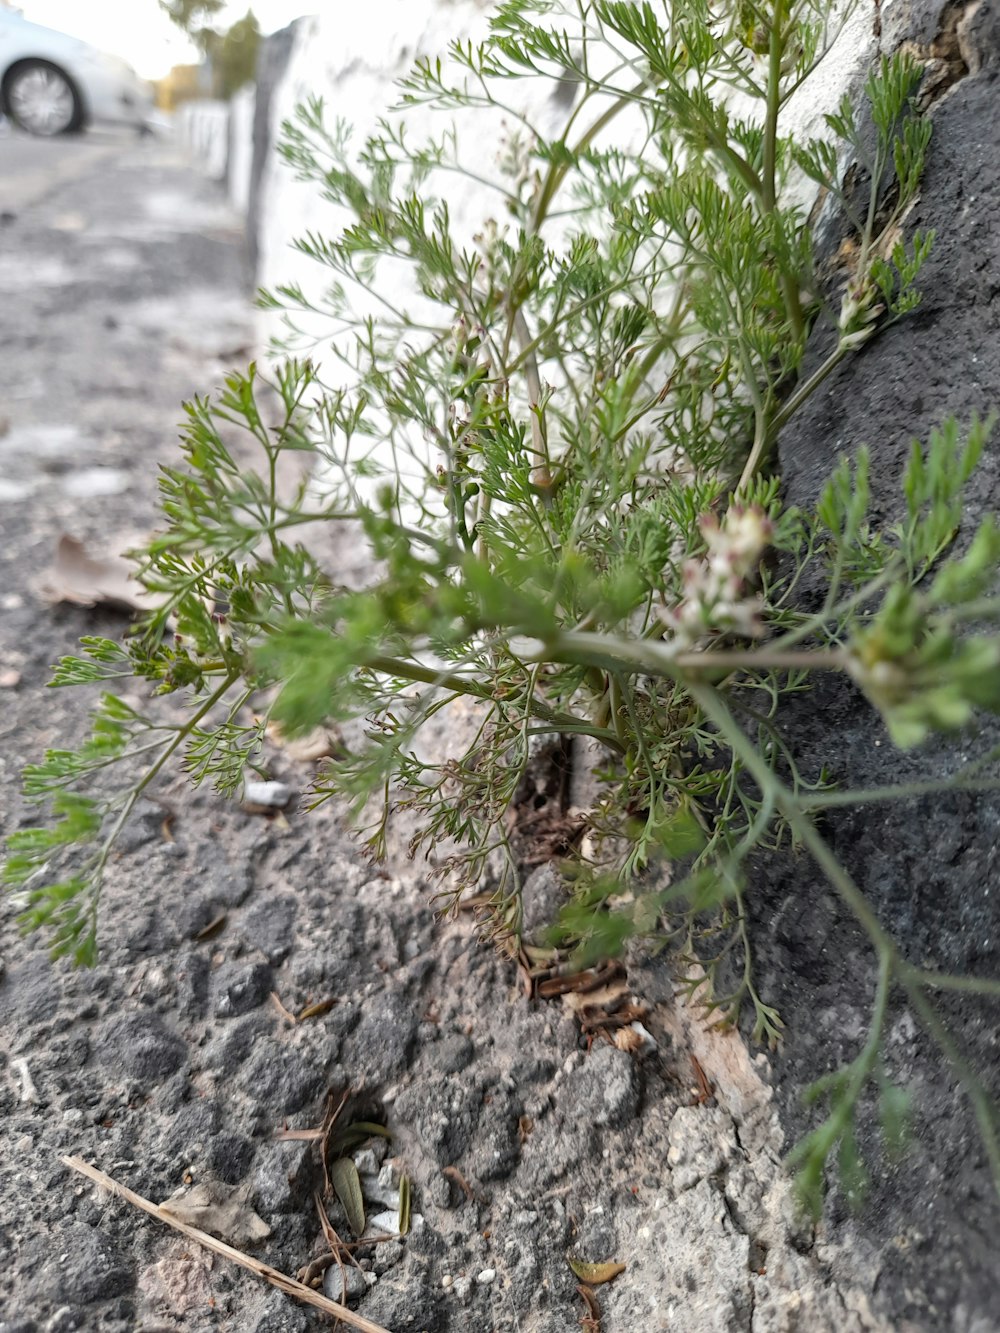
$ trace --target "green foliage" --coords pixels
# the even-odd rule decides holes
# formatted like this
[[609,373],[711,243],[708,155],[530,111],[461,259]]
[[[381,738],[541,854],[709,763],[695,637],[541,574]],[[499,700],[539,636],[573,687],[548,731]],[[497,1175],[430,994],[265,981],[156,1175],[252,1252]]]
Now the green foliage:
[[226,0],[160,0],[160,6],[172,21],[188,35],[210,63],[215,96],[228,99],[238,90],[255,79],[262,31],[252,10],[221,32],[212,23],[226,8]]
[[[918,187],[931,129],[912,106],[919,70],[906,56],[883,60],[866,85],[873,132],[864,134],[848,101],[826,119],[839,142],[793,142],[783,129],[786,103],[824,54],[831,28],[824,5],[741,4],[723,18],[703,0],[670,7],[672,26],[652,4],[513,0],[496,8],[487,40],[420,61],[401,85],[401,107],[362,145],[314,99],[285,128],[284,157],[345,213],[340,234],[300,238],[326,279],[313,294],[291,286],[261,300],[286,312],[288,350],[331,338],[326,371],[293,354],[273,376],[232,374],[218,397],[189,404],[180,463],[162,470],[163,530],[136,556],[140,581],[162,601],[123,646],[95,638],[56,668],[55,684],[101,683],[131,673],[191,703],[185,720],[155,721],[106,695],[82,749],[52,752],[26,775],[27,790],[56,820],[14,836],[6,874],[26,895],[22,924],[48,930],[53,953],[90,960],[107,853],[135,801],[174,754],[194,779],[231,793],[257,764],[269,719],[291,734],[340,722],[344,743],[316,781],[315,799],[345,799],[380,856],[394,806],[418,816],[412,851],[434,853],[445,906],[474,885],[491,903],[487,930],[509,951],[521,946],[524,843],[517,798],[540,738],[585,738],[600,749],[597,796],[565,850],[573,893],[548,942],[591,962],[642,938],[673,946],[683,988],[720,1024],[750,1012],[756,1040],[779,1042],[783,1021],[756,990],[746,909],[757,850],[804,847],[869,931],[881,968],[873,1034],[857,1059],[822,1085],[829,1117],[797,1150],[804,1198],[816,1208],[832,1153],[852,1198],[866,1181],[852,1126],[857,1104],[877,1082],[887,1139],[898,1144],[905,1106],[878,1063],[886,996],[898,984],[927,1024],[929,979],[908,966],[815,829],[814,812],[852,796],[830,791],[830,772],[803,773],[780,720],[781,701],[819,669],[850,673],[907,746],[999,706],[995,584],[1000,535],[990,519],[957,552],[966,490],[990,425],[947,423],[913,451],[902,484],[903,523],[884,531],[872,518],[868,452],[836,467],[814,512],[784,511],[770,466],[777,434],[835,366],[912,308],[931,236],[899,240],[901,220]],[[830,356],[808,380],[798,378],[806,337],[822,299],[804,213],[788,199],[796,171],[812,177],[838,197],[857,229]],[[489,178],[478,138],[472,165],[458,126],[414,144],[407,117],[416,107],[495,113],[499,169]],[[537,81],[569,103],[561,130],[547,135],[511,102],[510,85]],[[470,236],[450,215],[456,174],[491,190],[497,213]],[[454,753],[442,759],[425,737],[462,707]],[[359,544],[368,556],[362,580],[342,579],[330,540],[341,555]],[[282,485],[290,454],[307,452],[316,471],[309,483]],[[806,570],[825,590],[818,610],[802,612],[795,593]],[[863,200],[839,176],[845,146],[866,181]],[[122,763],[126,785],[102,795],[97,776]]]
[[228,101],[237,90],[255,81],[261,41],[261,32],[255,15],[249,10],[243,18],[236,21],[220,35],[209,29],[203,39],[206,54],[211,64],[216,95]]

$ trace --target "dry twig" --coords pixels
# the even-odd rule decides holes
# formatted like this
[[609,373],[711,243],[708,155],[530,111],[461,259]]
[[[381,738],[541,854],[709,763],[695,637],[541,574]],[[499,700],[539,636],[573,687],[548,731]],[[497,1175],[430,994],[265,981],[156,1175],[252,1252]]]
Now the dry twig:
[[269,997],[272,1004],[280,1015],[287,1021],[294,1024],[298,1021],[295,1015],[284,1006],[276,992],[272,991]]
[[376,1324],[296,1280],[228,1244],[161,1211],[158,1205],[134,1192],[81,1158],[64,1156],[59,1159],[66,1165],[206,1248],[246,1269],[296,1299],[332,1315],[362,1333],[392,1333],[384,1327]]

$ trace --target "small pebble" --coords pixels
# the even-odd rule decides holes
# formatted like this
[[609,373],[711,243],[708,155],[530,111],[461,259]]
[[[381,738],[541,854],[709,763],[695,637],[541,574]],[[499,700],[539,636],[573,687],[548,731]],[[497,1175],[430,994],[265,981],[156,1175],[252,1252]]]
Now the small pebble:
[[344,1286],[346,1278],[346,1295],[348,1299],[360,1297],[368,1290],[368,1277],[374,1278],[374,1274],[365,1274],[355,1266],[345,1264],[342,1274],[340,1266],[334,1263],[324,1273],[323,1290],[328,1299],[339,1302],[344,1300]]
[[402,1260],[406,1254],[402,1242],[387,1242],[377,1246],[373,1263],[375,1274],[382,1276]]
[[486,1268],[477,1275],[477,1282],[485,1287],[490,1284],[496,1279],[496,1270],[491,1268]]
[[453,1284],[453,1277],[449,1274],[445,1274],[442,1276],[441,1283],[442,1287],[446,1289],[451,1288]]
[[466,1275],[461,1275],[454,1280],[452,1290],[459,1301],[464,1304],[469,1300],[471,1294],[472,1278]]
[[[365,1235],[370,1235],[387,1233],[394,1234],[398,1228],[399,1217],[398,1207],[394,1210],[386,1210],[369,1217]],[[416,1212],[411,1215],[410,1224],[410,1232],[416,1232],[421,1231],[425,1223],[422,1214]]]
[[358,1171],[362,1175],[377,1175],[379,1168],[374,1152],[368,1147],[357,1151],[352,1156]]
[[282,782],[266,781],[247,781],[244,786],[243,805],[251,807],[255,806],[276,809],[284,808],[289,802],[293,794],[292,788]]

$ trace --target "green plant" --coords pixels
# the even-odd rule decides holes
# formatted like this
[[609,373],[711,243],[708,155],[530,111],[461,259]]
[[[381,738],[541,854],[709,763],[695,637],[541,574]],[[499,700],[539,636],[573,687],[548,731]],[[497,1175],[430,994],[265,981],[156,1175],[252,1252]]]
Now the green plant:
[[[825,5],[749,2],[722,18],[703,0],[654,7],[609,0],[510,0],[497,8],[483,44],[455,43],[447,61],[422,60],[402,86],[402,107],[355,153],[345,124],[327,126],[321,101],[309,102],[285,129],[284,156],[351,215],[340,236],[299,241],[330,275],[322,299],[288,286],[264,300],[287,311],[290,341],[318,314],[335,330],[328,371],[291,359],[268,381],[254,367],[188,408],[183,465],[163,469],[164,531],[137,555],[140,581],[164,600],[124,644],[92,639],[56,669],[55,686],[138,676],[192,701],[184,721],[154,721],[107,693],[82,750],[53,752],[25,774],[28,794],[50,804],[60,821],[13,835],[5,874],[24,894],[23,926],[49,932],[53,954],[93,960],[102,872],[113,840],[140,793],[176,754],[193,777],[231,793],[258,758],[267,717],[292,733],[337,720],[348,741],[316,783],[316,799],[347,798],[380,856],[394,803],[420,814],[412,850],[438,853],[445,906],[483,884],[490,895],[489,933],[508,948],[521,942],[521,879],[509,814],[539,736],[589,738],[606,756],[555,939],[584,961],[616,952],[631,937],[665,938],[698,969],[685,984],[721,1021],[750,1006],[755,1038],[778,1041],[782,1021],[756,990],[745,911],[747,857],[758,847],[803,846],[867,929],[881,966],[871,1036],[858,1058],[817,1092],[832,1098],[830,1116],[797,1150],[804,1195],[816,1207],[827,1157],[837,1149],[849,1189],[863,1179],[852,1133],[854,1107],[873,1081],[880,1086],[886,1132],[897,1137],[904,1095],[887,1083],[878,1054],[890,988],[899,987],[967,1082],[999,1183],[1000,1159],[993,1109],[929,999],[935,987],[1000,993],[998,983],[930,974],[907,962],[822,838],[814,816],[835,803],[911,796],[915,788],[837,793],[827,772],[803,774],[775,719],[782,699],[820,669],[848,673],[883,714],[901,746],[965,724],[976,708],[1000,709],[995,584],[1000,534],[985,520],[962,555],[952,554],[966,484],[990,424],[945,425],[913,453],[903,481],[906,521],[887,533],[870,528],[867,454],[837,467],[814,514],[783,509],[771,462],[776,435],[836,365],[917,304],[914,282],[933,238],[896,239],[919,182],[931,128],[912,105],[921,71],[904,55],[882,61],[865,86],[875,145],[851,263],[834,304],[835,345],[815,374],[798,377],[807,333],[828,302],[816,277],[804,209],[788,200],[796,171],[842,196],[838,146],[790,139],[783,129],[786,104],[820,60],[833,31]],[[412,145],[407,115],[419,105],[505,114],[497,210],[474,238],[455,235],[444,190],[464,166],[457,131]],[[340,585],[300,537],[339,526],[366,539],[371,573],[361,588]],[[560,131],[546,136],[502,93],[516,79],[576,90]],[[421,748],[429,719],[464,697],[476,719],[459,752],[442,761]],[[277,482],[282,453],[312,454],[319,477],[286,496]],[[141,754],[149,767],[121,791],[93,794],[96,774]],[[826,123],[857,157],[866,145],[848,101]],[[242,467],[226,439],[235,424],[260,448],[261,470]],[[989,753],[951,777],[950,786],[992,785]],[[822,606],[804,613],[795,597],[806,570],[822,579]],[[666,888],[652,871],[665,857],[684,869]],[[616,117],[633,122],[627,145],[613,140]]]
[[221,16],[227,8],[225,0],[160,0],[160,6],[174,23],[184,31],[208,62],[211,69],[213,90],[216,96],[227,99],[255,78],[261,37],[260,27],[251,9],[222,32],[213,26],[213,20]]

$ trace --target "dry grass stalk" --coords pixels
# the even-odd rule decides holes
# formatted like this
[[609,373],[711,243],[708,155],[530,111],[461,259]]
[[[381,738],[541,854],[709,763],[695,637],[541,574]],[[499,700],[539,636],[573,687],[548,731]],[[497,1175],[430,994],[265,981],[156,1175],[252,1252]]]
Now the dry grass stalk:
[[81,1158],[64,1156],[59,1159],[67,1166],[83,1175],[211,1251],[246,1269],[295,1299],[328,1313],[362,1333],[392,1333],[382,1326],[378,1325],[289,1276],[217,1239],[161,1211],[158,1205],[134,1192]]

